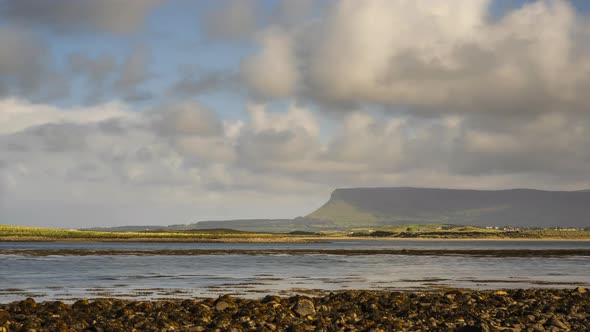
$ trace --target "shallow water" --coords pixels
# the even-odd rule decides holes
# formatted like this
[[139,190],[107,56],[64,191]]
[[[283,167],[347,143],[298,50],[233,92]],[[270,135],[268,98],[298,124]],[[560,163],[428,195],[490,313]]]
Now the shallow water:
[[350,256],[322,254],[320,250],[333,249],[590,249],[590,242],[508,241],[335,241],[316,243],[239,244],[213,243],[0,243],[0,250],[17,249],[52,250],[56,249],[107,250],[137,250],[154,251],[168,249],[319,249],[317,254],[295,255],[284,254],[262,255],[128,255],[52,256],[0,255],[0,302],[9,302],[31,296],[41,300],[88,298],[113,296],[143,299],[201,297],[230,293],[247,297],[261,297],[267,294],[283,295],[308,292],[319,289],[329,291],[356,289],[429,289],[435,287],[452,287],[486,289],[503,288],[556,287],[590,286],[590,256],[544,257],[507,257],[447,256],[363,255]]

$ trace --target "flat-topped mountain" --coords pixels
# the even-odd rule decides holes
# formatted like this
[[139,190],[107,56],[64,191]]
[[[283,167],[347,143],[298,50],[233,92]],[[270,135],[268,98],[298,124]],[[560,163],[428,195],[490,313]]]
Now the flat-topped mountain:
[[204,221],[182,225],[160,226],[127,226],[96,230],[121,231],[170,230],[176,231],[221,228],[255,232],[279,232],[337,230],[412,224],[441,224],[451,225],[537,227],[543,228],[558,227],[568,227],[583,228],[590,226],[590,190],[574,191],[547,191],[527,189],[492,190],[468,190],[401,187],[388,187],[384,188],[350,188],[334,190],[328,202],[315,211],[306,216],[292,219],[249,219]]
[[358,188],[336,189],[328,202],[308,216],[309,219],[322,220],[346,227],[361,227],[375,225],[392,225],[412,223],[438,223],[483,226],[554,227],[585,227],[590,225],[590,191],[548,191],[525,189],[495,190],[467,190],[400,187],[388,188]]

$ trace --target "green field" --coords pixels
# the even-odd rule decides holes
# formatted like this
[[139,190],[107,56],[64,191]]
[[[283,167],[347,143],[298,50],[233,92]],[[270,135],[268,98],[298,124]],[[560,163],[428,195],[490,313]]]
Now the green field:
[[60,229],[35,227],[17,226],[0,224],[0,238],[6,240],[24,238],[28,238],[69,239],[127,240],[140,239],[154,240],[165,239],[177,240],[232,238],[258,238],[273,237],[277,236],[276,234],[262,233],[253,233],[224,229],[215,229],[188,231],[161,231],[127,232],[93,231]]
[[505,230],[489,229],[471,226],[459,226],[443,224],[411,224],[372,228],[356,228],[343,231],[324,231],[315,233],[311,232],[269,233],[247,232],[221,228],[215,229],[189,230],[178,231],[162,230],[137,231],[133,232],[119,231],[95,231],[33,227],[6,225],[0,224],[0,241],[38,241],[42,240],[55,241],[77,240],[82,241],[207,241],[212,240],[278,242],[303,240],[311,238],[390,238],[473,239],[551,239],[590,240],[590,231],[541,229],[542,230]]
[[590,239],[590,231],[572,230],[536,229],[511,230],[491,229],[472,226],[466,226],[442,224],[407,224],[402,225],[368,228],[356,228],[345,231],[320,232],[327,236],[373,237],[378,238],[425,238],[458,239],[560,239],[583,240]]

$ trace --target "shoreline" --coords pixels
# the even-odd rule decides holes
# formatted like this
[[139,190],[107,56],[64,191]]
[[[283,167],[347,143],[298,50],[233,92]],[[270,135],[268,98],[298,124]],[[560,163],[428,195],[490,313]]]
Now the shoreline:
[[214,255],[244,255],[255,256],[278,255],[330,255],[353,256],[382,255],[427,256],[464,256],[487,257],[555,257],[578,256],[590,256],[590,249],[151,249],[147,250],[127,249],[0,249],[0,255],[43,256],[114,256],[118,255],[135,256],[191,256]]
[[140,243],[313,243],[331,241],[388,241],[397,242],[428,241],[471,242],[478,241],[501,242],[540,242],[544,241],[551,242],[590,242],[590,238],[524,238],[489,237],[487,238],[438,238],[432,237],[428,238],[420,237],[413,238],[385,237],[346,237],[340,236],[336,237],[324,236],[277,236],[244,238],[238,237],[228,237],[192,238],[114,238],[67,238],[16,236],[5,236],[0,238],[0,243],[17,242],[47,242],[80,243],[99,243],[103,242]]
[[23,330],[33,329],[37,331],[78,330],[117,330],[180,331],[193,332],[214,330],[227,331],[327,331],[338,330],[383,332],[392,330],[427,331],[520,331],[532,327],[531,331],[590,331],[590,291],[581,287],[573,289],[509,289],[488,291],[457,289],[424,292],[420,291],[370,291],[362,290],[340,291],[318,296],[298,296],[282,297],[270,295],[259,299],[234,298],[226,294],[217,298],[178,300],[139,301],[110,298],[91,300],[79,300],[70,305],[59,301],[35,302],[32,298],[0,305],[0,331]]

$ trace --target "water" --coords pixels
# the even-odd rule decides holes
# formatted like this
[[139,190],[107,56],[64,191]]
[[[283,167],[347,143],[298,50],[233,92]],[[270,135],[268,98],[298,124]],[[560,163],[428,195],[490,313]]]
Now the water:
[[[590,286],[590,256],[546,257],[411,256],[399,255],[365,255],[355,256],[319,254],[305,255],[173,255],[134,255],[50,256],[0,255],[0,302],[8,302],[32,296],[39,300],[59,300],[71,301],[75,299],[113,296],[140,299],[211,297],[229,293],[239,296],[258,298],[268,294],[290,295],[296,293],[308,293],[318,289],[330,291],[353,289],[427,289],[439,287],[452,287],[482,289],[509,288]],[[317,243],[240,244],[206,243],[0,243],[0,249],[98,249],[123,250],[200,249],[456,249],[590,249],[590,242],[508,241],[336,241]]]

